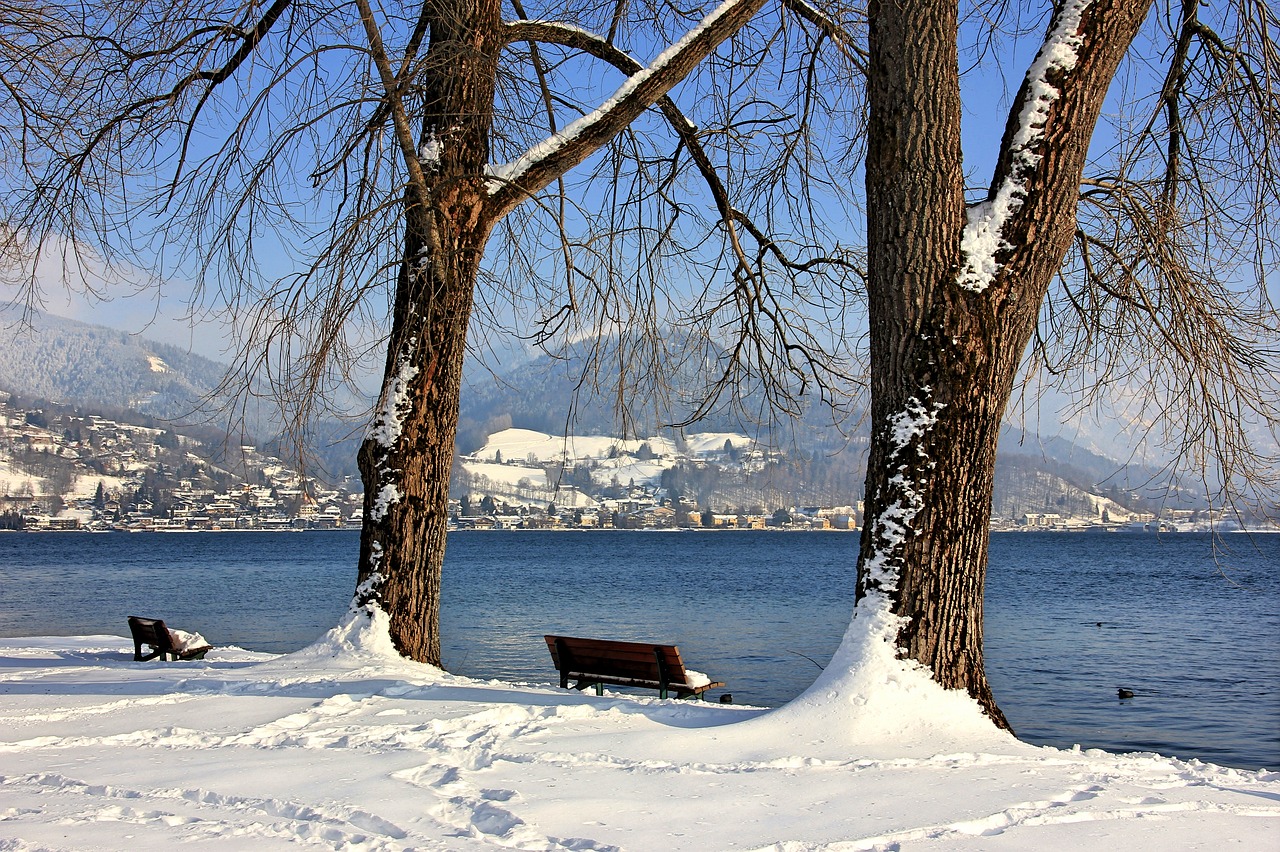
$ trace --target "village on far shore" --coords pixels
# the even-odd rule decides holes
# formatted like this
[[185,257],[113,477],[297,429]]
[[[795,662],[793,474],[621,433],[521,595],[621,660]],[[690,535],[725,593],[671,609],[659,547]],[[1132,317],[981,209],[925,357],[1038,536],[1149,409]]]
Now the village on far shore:
[[[165,424],[143,425],[70,410],[30,410],[12,406],[10,395],[0,392],[0,530],[105,532],[280,531],[360,528],[363,494],[359,481],[348,477],[333,485],[299,474],[295,467],[249,443],[233,445],[176,431]],[[777,485],[779,472],[789,463],[786,454],[763,446],[744,434],[723,431],[629,440],[610,436],[562,436],[508,427],[494,433],[478,451],[458,458],[451,483],[450,522],[451,530],[732,530],[855,531],[862,525],[863,503],[852,498],[820,500]],[[1130,511],[1110,497],[1085,493],[1073,503],[1086,511],[1025,511],[992,520],[993,531],[1170,532],[1231,528],[1226,518],[1204,510]]]

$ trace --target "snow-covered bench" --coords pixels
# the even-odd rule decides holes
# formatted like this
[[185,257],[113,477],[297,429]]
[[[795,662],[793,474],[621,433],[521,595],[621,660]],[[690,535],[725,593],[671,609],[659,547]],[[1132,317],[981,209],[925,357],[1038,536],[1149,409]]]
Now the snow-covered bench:
[[[180,660],[202,659],[211,648],[198,634],[183,634],[179,631],[170,631],[163,620],[129,616],[128,621],[135,648],[134,661],[146,661],[159,657],[163,662],[169,659]],[[143,655],[143,645],[150,646],[151,653]],[[179,634],[175,639],[175,633]]]
[[725,686],[724,682],[715,682],[705,675],[685,668],[677,646],[545,635],[545,639],[554,663],[560,674],[560,687],[569,688],[569,679],[575,679],[573,688],[581,690],[594,685],[598,694],[602,694],[604,684],[609,684],[657,689],[663,699],[673,692],[678,698],[701,697],[708,690]]

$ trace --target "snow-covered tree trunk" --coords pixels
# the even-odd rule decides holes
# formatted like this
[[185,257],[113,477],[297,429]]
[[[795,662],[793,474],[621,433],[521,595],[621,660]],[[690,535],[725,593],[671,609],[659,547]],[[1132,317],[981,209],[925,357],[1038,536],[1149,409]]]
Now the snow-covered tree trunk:
[[920,662],[943,687],[967,690],[999,726],[1008,727],[987,683],[982,658],[983,598],[996,443],[1014,380],[1048,286],[1061,264],[1075,228],[1076,199],[1088,144],[1112,75],[1145,15],[1149,0],[1068,0],[1058,3],[1040,54],[1028,73],[1009,118],[988,200],[966,210],[960,140],[961,109],[957,52],[957,4],[946,0],[906,0],[870,4],[870,115],[867,169],[872,435],[866,490],[866,518],[859,558],[857,618],[891,611],[882,640],[896,644],[898,655]]
[[391,639],[403,655],[434,665],[441,665],[439,630],[440,588],[446,541],[449,479],[456,437],[468,324],[480,264],[492,224],[488,211],[487,175],[498,54],[502,44],[501,4],[495,0],[463,0],[451,9],[438,8],[425,61],[428,70],[418,81],[425,108],[415,145],[403,143],[410,176],[406,200],[404,253],[398,280],[382,391],[375,416],[359,456],[365,495],[356,605],[375,602],[389,615]]
[[390,617],[390,634],[395,645],[405,656],[438,666],[441,662],[438,626],[441,578],[446,540],[449,479],[455,444],[468,320],[472,305],[472,286],[483,246],[482,234],[468,233],[469,250],[451,253],[456,260],[448,276],[437,274],[434,252],[423,252],[413,224],[426,217],[413,216],[406,247],[422,261],[406,262],[398,290],[386,373],[387,379],[373,426],[361,447],[359,460],[366,491],[356,603],[375,601]]

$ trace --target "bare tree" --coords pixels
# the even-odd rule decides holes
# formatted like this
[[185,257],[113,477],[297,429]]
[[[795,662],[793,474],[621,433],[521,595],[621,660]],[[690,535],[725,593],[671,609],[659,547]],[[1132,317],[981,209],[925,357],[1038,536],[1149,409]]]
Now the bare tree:
[[[1090,164],[1090,144],[1110,86],[1132,48],[1154,4],[1145,0],[1067,0],[1055,3],[1038,53],[1012,100],[989,188],[981,200],[967,204],[961,163],[957,25],[953,4],[925,2],[872,5],[868,83],[871,104],[867,172],[873,435],[867,485],[868,526],[860,550],[859,594],[873,607],[883,601],[900,620],[894,640],[907,656],[924,664],[943,685],[968,689],[998,724],[1006,724],[986,684],[981,655],[982,594],[997,436],[1029,342],[1042,331],[1040,352],[1055,366],[1093,365],[1134,392],[1125,364],[1148,364],[1158,377],[1135,388],[1164,401],[1156,436],[1210,446],[1229,488],[1241,477],[1263,487],[1274,484],[1277,314],[1267,301],[1265,270],[1276,259],[1270,240],[1280,178],[1267,154],[1243,170],[1219,171],[1222,157],[1235,157],[1224,137],[1197,149],[1185,145],[1185,122],[1171,105],[1163,134],[1151,123],[1121,141],[1123,156]],[[1264,4],[1243,4],[1223,22],[1246,40],[1260,36],[1262,52],[1220,41],[1208,27],[1194,21],[1198,3],[1158,11],[1181,19],[1161,100],[1201,111],[1199,121],[1232,110],[1250,116],[1253,144],[1271,148],[1280,138],[1275,104],[1275,19]],[[1201,63],[1234,65],[1261,75],[1226,99],[1188,85],[1191,56],[1182,38],[1196,30]],[[1272,464],[1245,464],[1237,453],[1260,444],[1242,431],[1231,412],[1256,415]],[[1149,154],[1156,134],[1164,140],[1160,198],[1132,155]],[[1238,241],[1251,242],[1248,265],[1235,264]],[[1077,308],[1071,324],[1056,325],[1064,302]],[[1213,210],[1211,198],[1226,190],[1235,201]],[[1083,176],[1109,160],[1114,170],[1102,177]]]
[[[462,369],[477,286],[488,276],[482,263],[493,229],[521,205],[547,204],[542,191],[604,148],[758,12],[765,0],[728,0],[707,13],[670,6],[584,5],[565,24],[526,20],[518,1],[515,20],[504,20],[501,0],[427,0],[406,6],[290,0],[180,3],[128,0],[108,7],[69,4],[57,8],[58,28],[44,31],[6,20],[37,52],[56,49],[67,57],[51,86],[13,84],[23,97],[12,122],[21,156],[7,167],[6,221],[31,244],[129,258],[158,234],[163,240],[153,265],[194,268],[237,317],[239,375],[266,375],[269,391],[286,404],[286,420],[301,430],[330,387],[368,351],[387,344],[383,386],[359,459],[366,492],[356,601],[388,612],[392,640],[407,657],[439,664],[438,612],[447,519],[447,490],[457,428]],[[574,85],[571,57],[605,54],[624,71],[612,96],[597,104],[583,103],[600,89]],[[628,57],[613,40],[636,25],[645,44],[671,45],[646,65]],[[604,19],[609,36],[592,35],[582,25]]]
[[[947,687],[967,690],[998,725],[1007,726],[987,683],[982,656],[982,607],[997,439],[1022,370],[1075,391],[1081,409],[1118,409],[1185,470],[1189,466],[1229,504],[1275,500],[1280,399],[1280,318],[1266,288],[1275,283],[1277,214],[1280,204],[1277,20],[1271,5],[1244,0],[1209,9],[1194,1],[1056,0],[1051,4],[959,4],[950,0],[871,1],[864,7],[792,4],[808,35],[754,58],[753,71],[766,76],[774,68],[808,69],[774,81],[792,100],[770,102],[771,118],[790,130],[789,158],[770,161],[754,197],[735,203],[736,221],[774,219],[758,232],[761,247],[782,246],[790,204],[844,232],[852,251],[827,250],[827,258],[861,258],[856,235],[865,213],[865,278],[872,433],[865,494],[867,519],[860,545],[855,626],[846,642],[882,641]],[[1018,48],[1035,56],[1010,96],[989,184],[974,186],[965,172],[961,140],[964,73],[1005,68]],[[769,337],[751,325],[776,293],[802,286],[812,268],[766,250],[741,255],[739,299],[751,304],[750,319],[735,323],[747,348]],[[822,52],[844,58],[848,85],[865,88],[867,109],[831,110],[840,83],[822,75]],[[801,354],[773,341],[774,358],[811,358],[809,341],[793,340]],[[745,151],[738,128],[726,122],[718,130]],[[805,109],[806,99],[825,100],[823,109]],[[865,195],[850,177],[865,173]],[[827,180],[843,165],[846,180]],[[1105,108],[1110,125],[1096,133]]]

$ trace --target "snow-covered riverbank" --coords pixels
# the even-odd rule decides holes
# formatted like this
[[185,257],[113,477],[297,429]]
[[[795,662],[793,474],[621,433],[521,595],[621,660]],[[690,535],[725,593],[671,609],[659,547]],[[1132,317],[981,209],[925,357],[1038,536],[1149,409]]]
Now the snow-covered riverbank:
[[890,678],[883,696],[851,710],[796,703],[779,711],[571,692],[464,679],[399,659],[379,632],[351,623],[301,652],[279,657],[223,648],[194,663],[133,663],[129,639],[105,636],[0,640],[0,850],[168,849],[181,842],[231,850],[308,846],[338,849],[770,849],[783,850],[924,849],[1270,849],[1280,835],[1280,771],[1243,771],[1158,757],[1032,747],[975,723],[967,708]]

